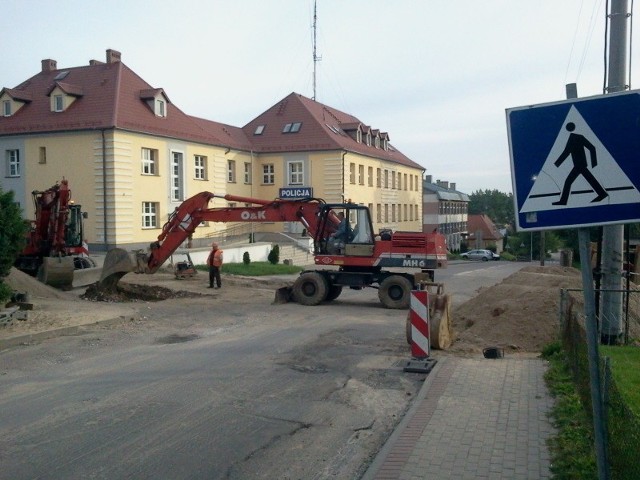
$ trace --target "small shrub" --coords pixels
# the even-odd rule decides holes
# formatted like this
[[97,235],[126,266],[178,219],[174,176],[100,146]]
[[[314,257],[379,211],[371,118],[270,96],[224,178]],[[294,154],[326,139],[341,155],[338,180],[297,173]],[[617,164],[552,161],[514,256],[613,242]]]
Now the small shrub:
[[279,245],[275,244],[272,249],[268,255],[268,260],[271,264],[275,265],[279,263],[280,252],[279,251]]
[[248,265],[251,263],[250,255],[248,251],[245,251],[243,254],[243,264]]

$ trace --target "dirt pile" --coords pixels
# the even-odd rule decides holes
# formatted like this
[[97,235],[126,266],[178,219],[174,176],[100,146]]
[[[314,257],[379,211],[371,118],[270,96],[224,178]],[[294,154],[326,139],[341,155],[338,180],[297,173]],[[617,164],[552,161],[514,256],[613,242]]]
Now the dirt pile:
[[581,275],[578,269],[554,266],[538,267],[531,266],[524,268],[508,277],[499,284],[479,291],[478,295],[453,310],[453,324],[456,340],[451,348],[451,352],[464,353],[476,353],[489,346],[504,348],[506,352],[540,352],[544,346],[558,338],[560,293],[560,288],[581,288]]

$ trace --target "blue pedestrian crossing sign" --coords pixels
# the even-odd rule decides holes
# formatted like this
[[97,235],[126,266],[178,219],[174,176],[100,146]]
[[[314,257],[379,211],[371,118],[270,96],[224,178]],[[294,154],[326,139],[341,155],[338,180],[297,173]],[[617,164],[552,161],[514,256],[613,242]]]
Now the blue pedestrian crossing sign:
[[506,109],[510,151],[512,180],[516,217],[516,230],[521,231],[545,230],[640,222],[640,90],[567,100],[553,103]]

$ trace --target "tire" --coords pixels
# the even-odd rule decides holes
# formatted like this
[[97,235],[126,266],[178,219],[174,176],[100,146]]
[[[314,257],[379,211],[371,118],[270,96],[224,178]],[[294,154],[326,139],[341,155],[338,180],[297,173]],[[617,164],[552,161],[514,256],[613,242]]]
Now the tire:
[[327,282],[323,276],[316,272],[305,272],[300,275],[293,285],[293,297],[296,302],[300,304],[309,306],[318,305],[327,298],[329,288]]
[[74,265],[75,269],[84,269],[96,267],[96,263],[91,259],[86,257],[74,257]]
[[330,301],[334,300],[339,297],[342,291],[342,286],[337,285],[333,285],[329,287],[326,299],[324,300],[329,301]]
[[381,302],[385,307],[393,309],[405,309],[409,308],[410,304],[411,291],[413,287],[412,282],[404,276],[398,275],[391,275],[384,279],[381,283],[378,291],[378,295]]
[[487,257],[483,257],[482,260],[483,261],[488,261],[488,258]]

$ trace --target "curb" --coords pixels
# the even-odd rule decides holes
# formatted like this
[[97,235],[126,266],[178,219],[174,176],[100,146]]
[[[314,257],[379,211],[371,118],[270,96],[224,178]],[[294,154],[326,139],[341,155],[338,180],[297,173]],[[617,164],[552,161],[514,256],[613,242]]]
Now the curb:
[[437,376],[442,368],[452,361],[446,357],[437,358],[437,363],[429,373],[411,406],[402,419],[394,429],[392,433],[378,453],[363,475],[359,480],[374,480],[381,472],[382,468],[400,439],[405,433],[410,424],[419,410]]

